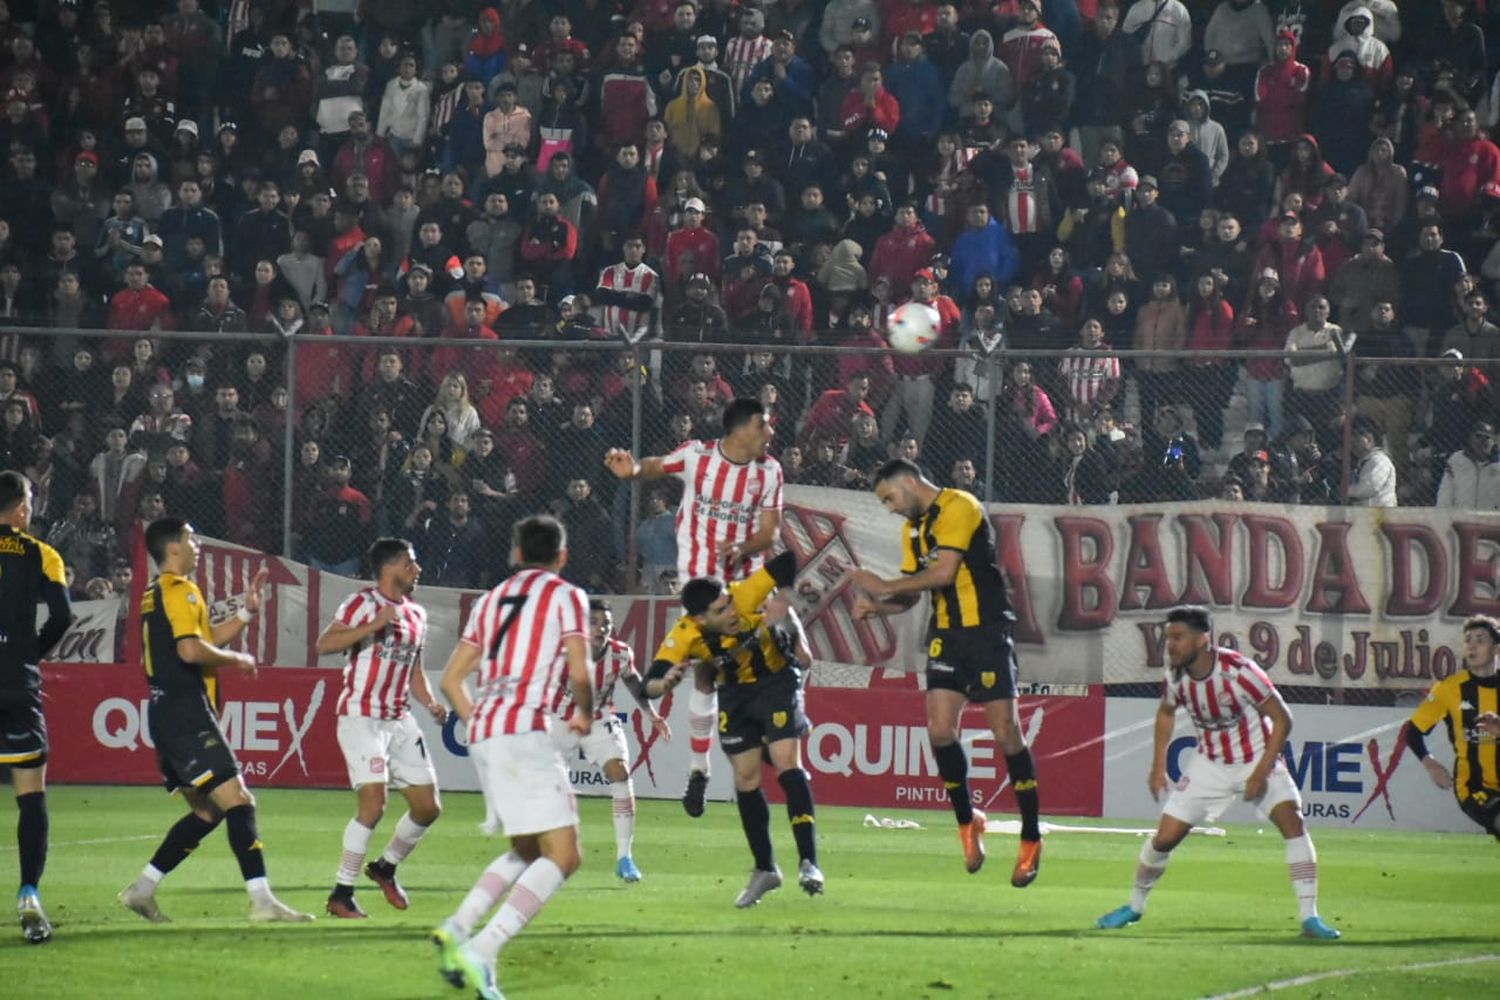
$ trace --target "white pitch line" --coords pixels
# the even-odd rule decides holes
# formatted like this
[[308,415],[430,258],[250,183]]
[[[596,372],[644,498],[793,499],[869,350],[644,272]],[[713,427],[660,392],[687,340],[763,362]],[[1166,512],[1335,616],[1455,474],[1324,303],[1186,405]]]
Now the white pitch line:
[[[144,834],[134,836],[99,838],[58,842],[50,842],[49,848],[57,848],[79,846],[89,846],[160,839],[160,834]],[[0,845],[0,851],[11,852],[18,850],[16,845]]]
[[1236,1000],[1265,993],[1295,988],[1326,980],[1368,974],[1411,972],[1430,969],[1500,961],[1500,954],[1481,955],[1392,966],[1363,969],[1340,969],[1304,975],[1275,981],[1236,991],[1210,996],[1203,1000]]

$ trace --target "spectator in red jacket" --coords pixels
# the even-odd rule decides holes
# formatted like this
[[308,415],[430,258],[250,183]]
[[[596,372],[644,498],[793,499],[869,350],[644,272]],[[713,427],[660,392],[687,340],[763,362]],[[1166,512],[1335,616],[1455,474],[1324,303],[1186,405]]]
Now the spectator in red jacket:
[[675,286],[681,286],[688,276],[684,264],[684,256],[691,252],[694,262],[692,273],[705,272],[716,284],[720,276],[721,258],[718,237],[704,226],[705,204],[699,197],[691,197],[683,204],[683,226],[669,233],[666,242],[665,256],[668,281]]
[[657,113],[656,95],[639,63],[639,45],[634,35],[624,34],[616,42],[617,63],[604,72],[599,83],[600,128],[597,140],[601,148],[608,149],[627,143],[638,143],[644,141],[646,121]]
[[[170,330],[174,327],[172,305],[169,298],[149,282],[145,266],[139,262],[132,262],[124,270],[125,286],[110,299],[108,325],[111,330],[136,332],[154,330]],[[111,364],[128,360],[134,339],[112,338],[104,346],[104,358]]]
[[364,110],[353,110],[348,115],[348,137],[339,148],[332,162],[332,178],[337,188],[342,191],[351,175],[362,172],[368,180],[370,201],[383,206],[393,196],[398,185],[399,169],[396,153],[384,140],[373,133]]
[[536,203],[537,216],[526,230],[521,243],[521,257],[526,263],[527,271],[546,292],[547,301],[555,303],[573,290],[574,277],[573,264],[578,252],[578,232],[575,226],[560,214],[560,201],[554,192],[544,192],[538,196]]
[[1449,139],[1443,146],[1439,209],[1448,221],[1473,218],[1478,222],[1476,208],[1480,194],[1486,185],[1500,185],[1500,149],[1481,132],[1477,113],[1470,108],[1457,114]]
[[1286,212],[1280,218],[1277,237],[1263,245],[1253,271],[1258,274],[1269,268],[1280,276],[1282,288],[1286,297],[1300,313],[1304,308],[1310,295],[1323,292],[1326,277],[1323,256],[1314,242],[1303,240],[1303,225],[1296,213]]
[[1297,41],[1293,32],[1284,30],[1278,35],[1274,45],[1273,62],[1262,67],[1257,75],[1255,87],[1255,125],[1272,151],[1283,149],[1305,131],[1309,88],[1311,80],[1311,69],[1296,59]]
[[822,393],[809,410],[797,439],[807,442],[825,438],[834,438],[842,445],[847,441],[854,417],[858,414],[867,414],[874,418],[875,412],[869,403],[870,377],[866,372],[858,371],[850,374],[843,389],[831,389]]
[[929,264],[937,248],[935,239],[929,234],[920,220],[914,204],[903,204],[896,210],[893,228],[878,239],[870,262],[869,273],[872,282],[884,276],[893,288],[908,288],[915,273]]
[[845,97],[840,110],[841,131],[848,133],[878,128],[889,134],[895,132],[901,118],[901,109],[898,100],[884,88],[882,70],[877,64],[869,63],[862,70],[858,87]]

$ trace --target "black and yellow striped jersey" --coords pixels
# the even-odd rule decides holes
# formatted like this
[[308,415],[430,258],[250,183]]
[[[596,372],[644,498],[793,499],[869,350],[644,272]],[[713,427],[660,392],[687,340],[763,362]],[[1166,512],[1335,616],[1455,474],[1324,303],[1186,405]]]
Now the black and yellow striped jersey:
[[952,549],[962,554],[958,574],[951,585],[933,591],[930,628],[936,630],[999,625],[1013,620],[1003,577],[998,567],[994,529],[978,499],[961,489],[942,489],[928,509],[916,518],[908,519],[903,548],[902,572],[911,576],[925,569],[940,549]]
[[[71,623],[71,610],[68,598],[64,563],[57,551],[28,533],[6,525],[0,525],[0,675],[0,684],[23,672],[30,678],[41,659],[62,637]],[[49,615],[41,630],[37,629],[37,604],[44,601],[48,604]]]
[[1495,738],[1475,730],[1475,719],[1482,714],[1500,712],[1500,676],[1475,677],[1467,670],[1462,670],[1433,686],[1426,699],[1411,716],[1410,724],[1425,734],[1443,721],[1455,751],[1454,792],[1461,801],[1486,788],[1493,792],[1500,787],[1500,768],[1497,764],[1500,747]]
[[752,684],[767,676],[778,674],[795,661],[782,649],[772,628],[766,624],[760,609],[777,584],[770,571],[763,567],[749,577],[729,585],[730,599],[739,616],[735,631],[722,634],[706,633],[692,616],[684,615],[671,629],[656,653],[652,662],[673,665],[694,659],[711,660],[719,658],[721,663],[716,680],[719,685]]
[[196,584],[188,578],[170,573],[162,573],[143,593],[141,614],[143,651],[146,675],[153,694],[177,698],[199,694],[205,696],[211,706],[218,708],[218,694],[215,671],[183,660],[179,654],[177,644],[180,639],[197,638],[205,642],[212,642],[207,605]]

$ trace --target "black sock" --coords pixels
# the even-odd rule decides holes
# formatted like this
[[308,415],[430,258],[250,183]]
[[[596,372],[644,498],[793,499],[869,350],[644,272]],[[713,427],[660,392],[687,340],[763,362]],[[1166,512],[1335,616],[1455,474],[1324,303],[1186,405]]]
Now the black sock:
[[768,803],[762,790],[758,788],[750,792],[737,791],[737,802],[744,831],[757,869],[771,871],[775,868],[769,825],[770,815]]
[[956,742],[932,747],[935,762],[948,794],[959,825],[966,825],[972,821],[974,816],[967,779],[967,759],[961,746]]
[[266,870],[261,843],[258,838],[254,805],[241,805],[228,810],[224,816],[230,845],[236,856],[244,879],[265,878]]
[[352,900],[354,895],[354,885],[335,884],[330,894],[330,898],[348,900]]
[[219,824],[219,819],[208,821],[191,812],[178,821],[170,830],[152,858],[150,864],[164,874],[175,869]]
[[1021,817],[1021,840],[1036,841],[1041,839],[1039,827],[1039,802],[1034,761],[1029,748],[1024,748],[1019,753],[1005,756],[1008,773],[1016,796]]
[[797,768],[783,772],[778,778],[785,795],[787,811],[800,860],[817,863],[815,812],[809,777],[805,769]]
[[48,848],[49,824],[45,790],[16,796],[19,813],[17,838],[20,866],[21,884],[35,887],[39,885],[45,866]]

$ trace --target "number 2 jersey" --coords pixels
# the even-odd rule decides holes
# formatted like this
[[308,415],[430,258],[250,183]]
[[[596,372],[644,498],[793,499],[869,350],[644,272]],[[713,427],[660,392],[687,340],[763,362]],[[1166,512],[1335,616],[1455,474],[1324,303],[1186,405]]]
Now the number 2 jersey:
[[745,580],[729,584],[730,600],[738,615],[735,630],[725,633],[705,632],[691,615],[684,615],[671,629],[656,652],[650,672],[652,677],[661,677],[673,666],[691,660],[718,660],[716,683],[720,686],[760,684],[779,676],[790,667],[798,666],[794,652],[765,621],[761,609],[773,589],[792,585],[796,574],[796,558],[792,552],[781,552]]
[[422,606],[410,600],[392,602],[373,587],[358,591],[345,600],[336,611],[336,620],[351,628],[360,628],[372,622],[385,606],[394,605],[397,610],[394,618],[388,625],[347,650],[342,689],[337,704],[337,715],[390,720],[400,719],[408,715],[411,672],[420,667],[427,631],[427,614]]
[[585,592],[546,569],[525,568],[481,596],[472,609],[460,641],[478,647],[480,654],[474,709],[468,725],[468,739],[471,744],[496,736],[547,730],[555,688],[566,683],[565,639],[588,634],[588,600]]

